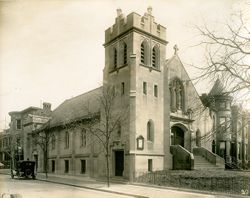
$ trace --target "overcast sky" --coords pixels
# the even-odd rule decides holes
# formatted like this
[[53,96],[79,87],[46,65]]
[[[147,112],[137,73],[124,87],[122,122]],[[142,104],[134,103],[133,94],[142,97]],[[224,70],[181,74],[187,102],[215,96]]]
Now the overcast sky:
[[[102,71],[104,67],[104,31],[114,23],[116,15],[116,9],[121,8],[125,16],[134,11],[141,15],[145,13],[148,6],[152,6],[156,22],[167,28],[167,59],[173,55],[173,47],[176,43],[179,48],[179,55],[184,64],[201,64],[204,59],[202,49],[189,47],[197,43],[197,33],[193,27],[197,25],[201,25],[204,21],[215,28],[220,28],[218,21],[225,22],[233,12],[244,4],[244,0],[157,0],[151,1],[141,0],[94,0],[0,0],[0,130],[7,126],[10,119],[7,112],[22,110],[30,106],[40,107],[42,102],[52,102],[52,110],[65,100],[100,86],[102,82]],[[196,85],[199,93],[208,91],[209,87],[201,85]],[[194,71],[187,67],[190,76],[194,76]]]

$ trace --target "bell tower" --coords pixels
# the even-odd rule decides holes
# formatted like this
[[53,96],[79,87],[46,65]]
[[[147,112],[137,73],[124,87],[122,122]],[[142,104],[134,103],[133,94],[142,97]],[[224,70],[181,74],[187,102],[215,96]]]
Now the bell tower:
[[[121,131],[122,135],[121,141],[124,146],[124,176],[129,178],[134,171],[144,170],[151,166],[154,171],[154,163],[157,164],[158,168],[163,169],[164,153],[163,139],[164,134],[163,123],[164,119],[163,104],[163,72],[166,56],[166,28],[161,25],[156,23],[152,11],[152,7],[149,7],[143,16],[133,12],[125,17],[121,9],[117,9],[117,15],[114,24],[105,31],[105,67],[103,71],[103,84],[115,87],[116,92],[118,96],[117,109],[124,108],[128,110],[127,120]],[[136,139],[139,137],[144,140],[144,148],[139,150]],[[148,134],[148,128],[150,128],[152,134]],[[143,159],[137,156],[137,154],[144,156]],[[137,165],[139,163],[146,167],[141,167]]]

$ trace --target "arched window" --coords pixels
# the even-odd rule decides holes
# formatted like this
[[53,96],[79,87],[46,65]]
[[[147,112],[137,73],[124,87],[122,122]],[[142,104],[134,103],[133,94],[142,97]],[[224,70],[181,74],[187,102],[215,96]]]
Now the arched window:
[[53,151],[55,148],[56,138],[55,140],[55,135],[53,133],[51,142],[52,148]]
[[142,43],[141,46],[141,63],[144,64],[145,64],[145,43]]
[[141,63],[144,65],[148,65],[148,53],[149,55],[148,50],[149,49],[148,46],[147,41],[146,40],[142,42],[141,45]]
[[115,47],[114,50],[114,68],[117,68],[117,51]]
[[174,112],[177,110],[182,110],[182,112],[185,108],[185,97],[184,88],[182,83],[179,79],[175,79],[174,81],[173,79],[169,86],[170,92],[170,99],[171,111]]
[[125,43],[124,42],[123,51],[124,49],[123,54],[123,61],[124,65],[127,64],[127,44]]
[[69,132],[67,130],[65,133],[65,148],[69,148]]
[[81,142],[80,143],[81,147],[86,147],[87,140],[86,135],[86,129],[82,129],[81,133],[81,137],[79,138],[81,138]]
[[152,52],[152,67],[157,68],[159,68],[159,50],[157,46],[154,46]]
[[147,140],[150,141],[154,141],[154,124],[152,120],[149,120],[147,124]]

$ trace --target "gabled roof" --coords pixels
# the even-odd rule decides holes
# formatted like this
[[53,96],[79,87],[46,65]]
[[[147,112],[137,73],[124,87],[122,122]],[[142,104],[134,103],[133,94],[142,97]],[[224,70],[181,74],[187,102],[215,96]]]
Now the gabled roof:
[[102,87],[99,87],[99,88],[92,90],[88,92],[72,98],[66,100],[60,105],[52,112],[52,118],[50,122],[50,127],[56,126],[80,119],[89,114],[90,112],[94,114],[94,113],[98,113],[100,109],[97,99],[102,93]]
[[223,95],[225,92],[224,86],[223,85],[219,79],[220,78],[218,78],[212,88],[209,93],[209,95],[213,96],[218,95]]
[[175,66],[180,65],[182,67],[185,74],[187,78],[192,85],[193,90],[194,90],[197,95],[198,99],[199,98],[199,94],[194,85],[188,74],[188,73],[181,60],[179,56],[178,57],[178,53],[175,53],[171,58],[166,60],[165,62],[165,66],[168,67],[177,67]]
[[14,114],[23,114],[23,113],[35,110],[42,110],[40,109],[42,108],[36,107],[31,106],[21,111],[15,111],[9,112],[9,114],[10,116]]

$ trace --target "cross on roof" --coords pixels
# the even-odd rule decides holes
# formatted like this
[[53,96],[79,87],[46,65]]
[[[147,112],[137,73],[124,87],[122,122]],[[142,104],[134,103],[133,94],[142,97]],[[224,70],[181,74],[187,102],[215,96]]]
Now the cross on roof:
[[173,53],[176,55],[178,50],[179,50],[177,45],[175,44],[173,48],[175,52]]

